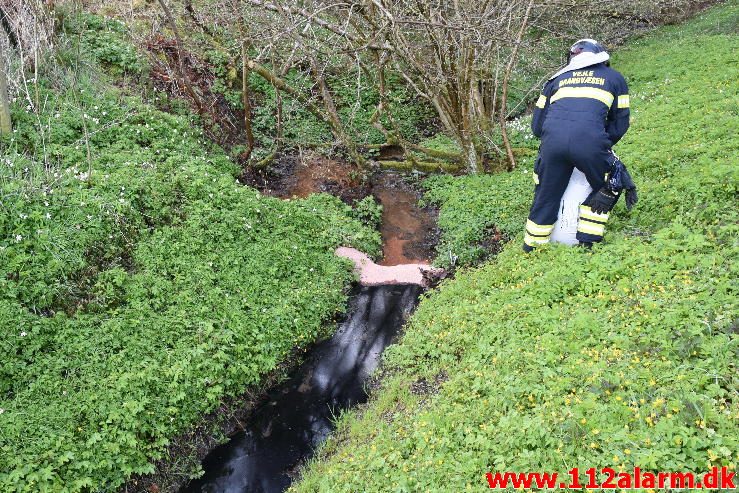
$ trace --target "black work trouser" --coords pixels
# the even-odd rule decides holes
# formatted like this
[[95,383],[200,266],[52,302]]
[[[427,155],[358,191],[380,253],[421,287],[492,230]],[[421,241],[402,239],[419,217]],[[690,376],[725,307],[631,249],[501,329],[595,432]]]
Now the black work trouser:
[[[574,167],[584,173],[593,191],[584,204],[605,184],[607,174],[614,158],[610,151],[611,144],[605,131],[596,127],[586,128],[576,126],[570,121],[562,120],[560,125],[549,123],[542,137],[539,156],[534,170],[535,189],[533,202],[526,225],[524,249],[528,251],[537,245],[548,243],[554,225],[558,218],[561,199],[568,186]],[[596,214],[586,205],[580,205],[577,235],[578,241],[591,243],[602,241],[608,214]]]

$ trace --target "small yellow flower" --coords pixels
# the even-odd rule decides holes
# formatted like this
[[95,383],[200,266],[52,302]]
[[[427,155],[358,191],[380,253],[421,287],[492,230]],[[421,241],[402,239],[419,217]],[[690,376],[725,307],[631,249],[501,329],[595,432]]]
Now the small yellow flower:
[[587,422],[588,421],[584,418],[583,417],[580,421],[581,424],[586,424]]
[[629,449],[624,449],[624,453],[627,455],[630,455],[631,454],[631,450]]

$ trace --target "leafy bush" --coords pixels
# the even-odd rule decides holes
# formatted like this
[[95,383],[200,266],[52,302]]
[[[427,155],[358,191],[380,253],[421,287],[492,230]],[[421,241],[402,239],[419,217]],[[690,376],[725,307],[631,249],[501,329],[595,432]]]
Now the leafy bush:
[[64,29],[71,35],[79,34],[80,40],[79,49],[92,58],[98,63],[115,75],[132,74],[138,74],[142,72],[145,65],[139,57],[135,46],[126,39],[127,29],[125,24],[121,21],[80,12],[71,14],[64,17],[65,22]]
[[[619,206],[604,244],[589,251],[554,245],[525,256],[521,251],[522,229],[532,192],[521,173],[490,177],[440,178],[429,184],[431,198],[440,203],[446,245],[460,252],[472,252],[482,226],[474,227],[476,221],[498,224],[516,237],[495,260],[473,270],[463,270],[423,300],[399,344],[388,349],[386,361],[388,380],[361,416],[349,413],[340,421],[338,437],[330,440],[294,491],[457,491],[487,487],[484,476],[487,471],[561,471],[578,467],[704,472],[714,465],[735,469],[739,456],[739,419],[737,355],[737,212],[735,203],[739,155],[733,121],[737,118],[728,98],[737,92],[736,37],[725,33],[723,26],[736,24],[739,12],[734,4],[716,8],[691,24],[662,30],[627,47],[613,62],[627,75],[632,87],[633,127],[618,149],[640,186],[642,200],[630,215]],[[501,195],[508,216],[487,206]]]
[[380,235],[352,216],[363,218],[371,207],[357,213],[334,197],[321,195],[298,201],[279,201],[235,182],[236,166],[218,149],[205,143],[195,121],[161,112],[106,85],[97,74],[60,89],[61,82],[37,81],[41,108],[13,106],[15,133],[1,141],[0,182],[0,385],[0,489],[4,491],[95,491],[115,489],[134,473],[150,472],[171,438],[192,426],[200,417],[216,408],[224,397],[236,395],[274,369],[295,347],[305,346],[327,331],[323,323],[342,310],[346,299],[344,287],[352,275],[346,263],[333,255],[334,247],[346,243],[377,254]]
[[378,230],[380,228],[382,216],[382,206],[377,202],[373,196],[368,196],[355,202],[351,215],[353,217],[374,230]]

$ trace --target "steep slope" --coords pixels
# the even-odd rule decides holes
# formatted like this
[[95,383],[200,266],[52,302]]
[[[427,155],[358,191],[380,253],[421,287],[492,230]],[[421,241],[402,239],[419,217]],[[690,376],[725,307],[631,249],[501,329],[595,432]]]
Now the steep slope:
[[40,80],[29,80],[13,108],[15,132],[0,142],[0,436],[0,491],[111,491],[135,473],[150,472],[172,438],[188,430],[226,398],[257,384],[297,347],[305,347],[326,332],[326,321],[344,309],[351,267],[332,253],[338,245],[351,245],[377,252],[380,234],[354,217],[352,209],[326,194],[299,201],[280,201],[236,183],[237,169],[221,150],[206,143],[195,118],[165,113],[114,85],[121,82],[99,71],[100,64],[117,74],[136,70],[136,52],[122,40],[120,23],[89,17],[86,22],[66,27],[54,57],[42,62]]
[[737,186],[739,176],[737,27],[739,7],[733,0],[683,25],[663,29],[618,51],[613,64],[630,80],[634,125],[617,150],[637,178],[642,200],[630,215],[620,204],[603,244],[590,251],[553,245],[526,256],[520,250],[522,227],[531,196],[530,168],[507,175],[439,179],[431,183],[430,197],[441,204],[441,226],[446,228],[444,248],[466,261],[479,254],[474,245],[493,222],[513,239],[497,258],[479,268],[462,271],[424,299],[400,343],[387,351],[386,380],[366,410],[342,417],[338,434],[323,448],[323,458],[312,463],[293,491],[456,491],[485,489],[487,471],[565,471],[575,466],[603,468],[706,472],[711,466],[735,467],[739,457],[739,377],[737,373]]

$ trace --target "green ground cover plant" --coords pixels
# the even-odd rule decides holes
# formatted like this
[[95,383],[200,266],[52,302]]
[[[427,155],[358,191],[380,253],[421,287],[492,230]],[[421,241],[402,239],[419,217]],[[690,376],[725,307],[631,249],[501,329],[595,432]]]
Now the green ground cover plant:
[[[112,491],[135,473],[149,473],[172,437],[189,429],[226,397],[238,395],[276,368],[292,351],[326,335],[328,321],[344,309],[351,268],[332,254],[335,247],[346,243],[377,254],[381,240],[375,230],[376,206],[365,202],[358,212],[325,194],[294,202],[269,198],[236,182],[237,169],[220,149],[206,143],[195,119],[164,113],[115,87],[99,66],[116,75],[139,68],[125,56],[126,46],[101,36],[98,50],[76,50],[74,46],[60,46],[61,57],[80,51],[86,58],[66,66],[63,60],[45,61],[43,74],[13,106],[14,133],[0,141],[0,443],[0,491]],[[96,38],[92,32],[59,43]],[[108,23],[84,27],[114,32]]]
[[739,151],[736,129],[739,70],[736,63],[739,6],[732,0],[683,25],[665,28],[621,48],[613,62],[631,84],[633,127],[617,149],[640,185],[641,202],[630,214],[619,204],[603,244],[590,251],[553,245],[526,256],[520,250],[522,229],[534,185],[523,171],[486,177],[439,178],[429,182],[429,199],[441,205],[440,224],[444,230],[442,257],[451,248],[465,264],[475,259],[477,244],[485,228],[493,224],[513,239],[495,259],[478,268],[466,268],[423,299],[402,340],[386,352],[384,383],[366,409],[343,415],[336,433],[291,491],[463,491],[487,488],[484,474],[489,471],[565,471],[575,466],[602,468],[705,472],[714,465],[735,470],[739,455],[739,379],[737,371],[737,194]]

